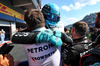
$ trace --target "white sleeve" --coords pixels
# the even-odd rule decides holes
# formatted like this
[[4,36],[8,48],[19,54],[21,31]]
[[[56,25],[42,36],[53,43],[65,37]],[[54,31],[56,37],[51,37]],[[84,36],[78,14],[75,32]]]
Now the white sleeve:
[[64,32],[64,26],[63,22],[59,22],[56,26],[55,29],[58,29],[62,32]]

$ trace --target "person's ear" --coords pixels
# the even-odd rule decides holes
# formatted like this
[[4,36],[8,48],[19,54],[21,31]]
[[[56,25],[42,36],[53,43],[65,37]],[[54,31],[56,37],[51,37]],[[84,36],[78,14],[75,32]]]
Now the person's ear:
[[74,28],[72,26],[71,32],[75,31],[74,30]]
[[73,27],[71,31],[71,33],[75,34],[75,28]]
[[29,26],[27,25],[28,30],[30,30]]

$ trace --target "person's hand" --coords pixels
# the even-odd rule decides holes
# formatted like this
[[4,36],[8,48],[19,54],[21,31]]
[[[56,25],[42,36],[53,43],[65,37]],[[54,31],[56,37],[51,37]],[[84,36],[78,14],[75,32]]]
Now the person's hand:
[[39,33],[36,37],[36,41],[37,43],[42,42],[48,42],[50,38],[53,34],[53,31],[49,29],[45,30],[44,30],[40,32]]
[[0,66],[14,66],[14,62],[13,57],[9,54],[5,54],[3,58],[2,54],[0,54]]
[[60,30],[56,29],[54,32],[54,36],[61,38],[61,34],[62,35]]
[[51,43],[56,47],[58,47],[62,45],[62,41],[61,38],[55,36],[51,36],[49,40],[50,44]]

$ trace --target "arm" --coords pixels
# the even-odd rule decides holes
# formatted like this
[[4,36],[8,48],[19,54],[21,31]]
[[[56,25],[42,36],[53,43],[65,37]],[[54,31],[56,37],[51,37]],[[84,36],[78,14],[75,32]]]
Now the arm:
[[66,45],[71,44],[73,43],[73,39],[65,33],[62,33],[61,39],[62,41],[63,42],[68,44]]
[[57,29],[54,31],[54,36],[61,38],[62,42],[66,43],[68,46],[68,44],[72,44],[73,42],[72,38],[70,37],[72,36],[67,35],[64,31],[64,33]]
[[[62,41],[59,37],[53,36],[53,30],[52,32],[49,28],[48,30],[44,30],[40,32],[31,33],[29,32],[19,32],[13,35],[12,40],[12,42],[19,44],[30,44],[44,42],[49,42],[53,44],[54,44],[55,47],[58,47],[62,45]],[[55,39],[56,39],[56,40],[55,41]]]
[[75,60],[74,56],[75,58],[73,51],[72,53],[72,49],[67,47],[64,47],[62,54],[62,60],[63,66],[71,66],[72,63],[76,61],[73,60]]
[[[19,32],[13,35],[12,40],[12,42],[16,43],[27,44],[31,44],[41,42],[48,42],[48,41],[51,43],[55,43],[56,44],[60,41],[61,41],[60,44],[63,40],[63,42],[70,44],[73,42],[70,36],[67,35],[63,33],[61,35],[61,32],[57,32],[57,30],[54,34],[54,36],[52,31],[48,29],[49,30],[45,30],[40,32],[35,33],[27,32]],[[58,40],[57,42],[54,38],[57,38]],[[50,41],[55,40],[52,42]],[[62,41],[60,39],[61,37]],[[24,36],[25,34],[26,36]],[[26,34],[27,34],[28,35],[26,35]],[[53,37],[53,38],[52,39],[52,37]],[[50,39],[51,40],[49,40],[49,39]]]
[[38,33],[38,32],[33,33],[29,32],[18,32],[14,34],[12,38],[12,42],[19,44],[31,44],[36,43],[36,40],[35,39]]

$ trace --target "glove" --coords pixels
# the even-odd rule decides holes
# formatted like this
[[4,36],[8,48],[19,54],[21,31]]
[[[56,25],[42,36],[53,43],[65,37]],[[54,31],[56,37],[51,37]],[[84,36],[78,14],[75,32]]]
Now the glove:
[[36,41],[37,43],[42,42],[48,42],[50,38],[53,34],[53,33],[54,32],[49,29],[45,30],[44,30],[40,32],[39,33],[36,37]]
[[59,37],[53,36],[51,36],[49,40],[50,44],[51,43],[56,47],[58,47],[62,45],[62,41]]
[[57,29],[54,31],[54,35],[57,37],[61,38],[61,31]]

